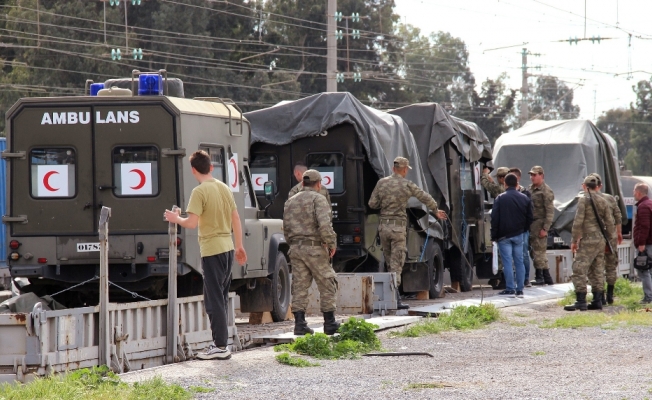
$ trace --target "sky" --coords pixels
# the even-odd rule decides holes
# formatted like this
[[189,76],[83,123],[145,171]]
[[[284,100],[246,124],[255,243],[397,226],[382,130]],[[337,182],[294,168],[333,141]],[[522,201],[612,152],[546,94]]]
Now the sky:
[[[528,66],[541,68],[527,70],[530,74],[553,75],[558,77],[574,90],[574,103],[581,107],[580,118],[595,121],[603,112],[612,108],[627,108],[636,99],[631,87],[639,81],[650,79],[652,72],[652,0],[455,0],[395,0],[395,11],[403,18],[402,22],[416,26],[425,34],[440,31],[448,32],[464,41],[469,51],[470,67],[478,85],[487,78],[497,78],[503,71],[508,74],[508,88],[520,89],[522,80],[521,61],[522,47],[541,56],[528,55]],[[603,37],[601,42],[592,44],[590,40],[569,44],[568,38]],[[537,77],[529,77],[530,85]]]

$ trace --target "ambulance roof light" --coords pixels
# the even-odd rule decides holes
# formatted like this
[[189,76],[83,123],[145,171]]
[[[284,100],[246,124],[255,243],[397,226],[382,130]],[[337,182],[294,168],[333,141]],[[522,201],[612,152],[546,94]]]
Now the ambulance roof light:
[[163,95],[163,77],[159,74],[139,74],[138,96],[142,96],[159,95]]
[[103,89],[105,88],[105,87],[104,83],[92,83],[90,86],[90,95],[93,96],[97,96],[98,92]]

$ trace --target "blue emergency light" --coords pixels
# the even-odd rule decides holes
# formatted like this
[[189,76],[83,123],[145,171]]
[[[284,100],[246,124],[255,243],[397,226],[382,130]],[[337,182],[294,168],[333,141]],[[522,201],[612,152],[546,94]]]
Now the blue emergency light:
[[97,96],[98,92],[103,89],[105,88],[104,83],[94,83],[90,85],[90,95],[93,96]]
[[163,95],[163,77],[159,74],[140,74],[139,77],[139,82],[138,95],[140,96]]

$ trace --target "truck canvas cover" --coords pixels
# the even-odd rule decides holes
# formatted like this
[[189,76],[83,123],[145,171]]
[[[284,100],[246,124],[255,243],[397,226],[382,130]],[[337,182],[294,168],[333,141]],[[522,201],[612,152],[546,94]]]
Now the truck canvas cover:
[[519,167],[523,172],[522,185],[528,185],[527,173],[533,165],[543,166],[545,173],[545,181],[554,192],[556,210],[552,228],[556,229],[566,243],[570,243],[570,234],[577,206],[578,197],[584,177],[590,173],[597,172],[603,178],[603,192],[618,196],[618,200],[623,216],[627,216],[622,194],[616,142],[608,135],[602,132],[589,120],[574,120],[552,121],[535,120],[528,122],[520,129],[504,134],[497,140],[494,153],[494,167]]
[[[351,124],[364,148],[370,163],[379,178],[391,175],[394,157],[401,156],[409,158],[412,169],[406,177],[428,193],[428,188],[415,141],[407,125],[400,117],[376,110],[364,105],[348,92],[338,92],[336,93],[322,93],[298,100],[279,104],[273,107],[244,114],[251,124],[251,144],[260,142],[279,146],[288,144],[302,138],[320,135],[324,131],[342,124]],[[431,216],[431,227],[436,227],[436,231],[431,230],[430,234],[441,239],[443,235],[439,226]],[[413,197],[408,204],[410,208],[426,209],[423,205]],[[423,229],[428,223],[425,216],[419,222]]]
[[449,184],[449,178],[446,165],[447,161],[444,149],[444,144],[451,139],[453,144],[460,154],[463,154],[466,160],[471,163],[479,161],[484,162],[492,159],[491,143],[485,133],[475,124],[449,115],[442,106],[436,103],[422,103],[411,105],[390,111],[390,113],[399,116],[410,123],[410,129],[415,139],[423,167],[427,167],[426,184],[440,194],[441,198],[434,197],[441,204],[450,205]]

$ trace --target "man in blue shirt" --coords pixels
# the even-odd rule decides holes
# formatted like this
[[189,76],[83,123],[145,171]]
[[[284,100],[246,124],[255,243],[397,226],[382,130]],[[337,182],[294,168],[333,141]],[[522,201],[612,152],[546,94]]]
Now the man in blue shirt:
[[[523,260],[523,248],[524,232],[528,231],[533,220],[533,214],[531,201],[528,197],[517,190],[518,180],[515,174],[511,173],[505,177],[506,191],[498,196],[494,201],[491,217],[491,239],[498,244],[501,258],[503,262],[503,271],[505,279],[506,289],[498,294],[503,295],[514,295],[518,297],[523,297],[524,278],[525,270]],[[516,288],[514,284],[514,270],[516,274]]]

